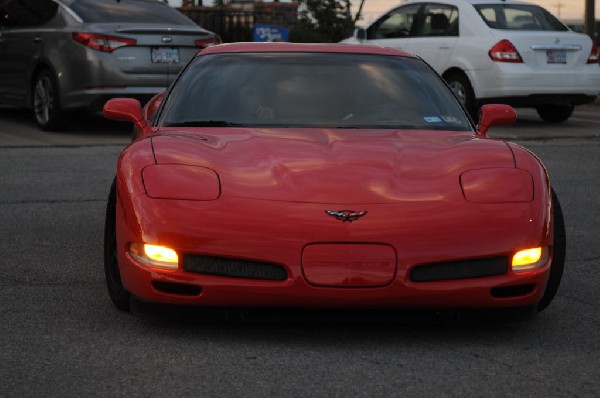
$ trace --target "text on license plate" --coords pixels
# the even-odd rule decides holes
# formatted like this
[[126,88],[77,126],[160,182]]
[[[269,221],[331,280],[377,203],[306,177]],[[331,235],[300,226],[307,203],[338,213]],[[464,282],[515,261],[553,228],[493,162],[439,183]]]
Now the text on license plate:
[[546,54],[547,56],[547,63],[550,64],[566,64],[567,62],[566,51],[562,50],[547,50]]
[[177,48],[153,47],[151,53],[151,61],[154,63],[179,63],[180,61],[179,56],[179,52]]

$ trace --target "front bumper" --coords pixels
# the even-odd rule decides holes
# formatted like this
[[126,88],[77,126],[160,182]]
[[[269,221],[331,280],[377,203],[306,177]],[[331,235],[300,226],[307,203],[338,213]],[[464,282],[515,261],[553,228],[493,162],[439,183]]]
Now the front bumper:
[[[309,308],[472,308],[517,307],[535,304],[541,299],[548,276],[549,264],[534,272],[523,275],[508,274],[500,276],[439,282],[410,282],[399,276],[390,285],[379,288],[336,288],[318,287],[310,285],[299,271],[288,279],[280,282],[255,280],[191,274],[182,272],[169,272],[147,269],[128,258],[125,262],[120,263],[124,283],[129,291],[137,297],[153,302],[214,307],[256,307],[263,308],[286,307]],[[506,291],[510,295],[498,298],[491,292]],[[187,289],[183,286],[192,286],[194,289]]]
[[[382,308],[456,308],[521,307],[535,304],[541,299],[547,282],[552,259],[534,271],[464,279],[424,282],[411,281],[410,273],[416,266],[454,260],[508,256],[522,248],[536,246],[552,246],[545,209],[536,202],[511,204],[476,205],[457,198],[406,203],[369,205],[369,215],[356,222],[343,223],[325,214],[323,209],[337,206],[319,204],[289,203],[233,198],[203,202],[151,199],[140,193],[129,201],[118,202],[117,232],[118,256],[122,281],[126,289],[134,295],[147,301],[213,307]],[[372,287],[337,287],[312,285],[304,271],[302,254],[307,245],[316,243],[388,245],[396,252],[393,275],[389,283]],[[283,280],[265,280],[200,274],[184,271],[181,262],[178,270],[163,270],[149,267],[138,262],[128,253],[130,243],[139,241],[169,246],[184,254],[200,254],[266,262],[283,266],[288,276]]]
[[476,97],[486,103],[491,103],[494,99],[507,98],[519,99],[514,104],[518,106],[534,106],[540,103],[540,99],[551,99],[555,98],[562,99],[559,103],[568,102],[575,105],[593,101],[596,96],[600,95],[600,67],[596,64],[590,64],[583,67],[562,71],[549,69],[534,69],[524,64],[518,64],[490,62],[489,68],[469,72],[469,77],[472,82]]

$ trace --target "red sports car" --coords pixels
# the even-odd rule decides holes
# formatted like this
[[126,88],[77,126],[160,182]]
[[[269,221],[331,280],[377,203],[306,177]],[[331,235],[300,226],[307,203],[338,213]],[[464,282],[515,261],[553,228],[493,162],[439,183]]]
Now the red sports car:
[[104,107],[105,117],[133,122],[137,137],[120,155],[116,177],[108,201],[105,234],[105,269],[109,296],[119,309],[128,310],[131,297],[153,302],[216,307],[389,308],[424,308],[447,309],[486,308],[545,309],[556,294],[562,276],[565,251],[565,229],[559,202],[549,183],[547,172],[537,156],[519,146],[485,136],[491,126],[515,122],[515,110],[505,105],[485,105],[481,110],[479,124],[475,127],[442,79],[420,58],[395,50],[371,46],[250,43],[222,45],[203,50],[189,63],[166,94],[155,97],[144,108],[134,99],[112,99]]

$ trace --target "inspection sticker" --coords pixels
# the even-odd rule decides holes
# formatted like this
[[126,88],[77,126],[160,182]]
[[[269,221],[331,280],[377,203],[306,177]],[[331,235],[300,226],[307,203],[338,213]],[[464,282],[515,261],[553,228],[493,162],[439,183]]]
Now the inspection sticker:
[[459,124],[460,122],[460,121],[457,117],[453,116],[442,116],[445,122],[450,123],[454,123]]

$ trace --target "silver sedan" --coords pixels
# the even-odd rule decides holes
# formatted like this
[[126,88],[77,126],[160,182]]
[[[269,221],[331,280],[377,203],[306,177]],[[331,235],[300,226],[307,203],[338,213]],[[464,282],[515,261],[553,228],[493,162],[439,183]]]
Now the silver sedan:
[[64,126],[68,120],[68,111],[83,108],[93,111],[100,110],[105,101],[114,97],[130,97],[144,101],[166,88],[191,57],[200,49],[221,42],[216,34],[205,30],[176,10],[156,0],[11,0],[0,2],[0,105],[31,108],[38,124],[43,130],[55,130]]

